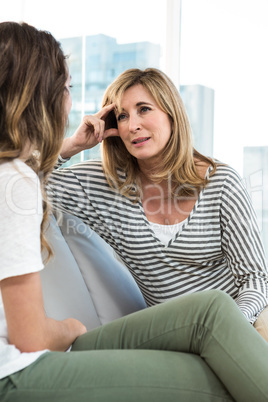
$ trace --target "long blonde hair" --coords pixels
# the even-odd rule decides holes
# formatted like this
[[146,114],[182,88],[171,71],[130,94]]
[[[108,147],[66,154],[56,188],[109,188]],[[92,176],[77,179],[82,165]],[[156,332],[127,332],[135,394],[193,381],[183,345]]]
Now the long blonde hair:
[[[0,24],[0,163],[12,160],[21,156],[26,144],[31,144],[38,152],[35,156],[31,156],[25,163],[31,166],[40,177],[43,189],[48,176],[56,162],[63,141],[66,121],[64,96],[66,82],[68,75],[65,57],[59,44],[49,32],[41,31],[25,23],[5,22]],[[44,231],[48,215],[48,207],[44,190],[43,191],[43,205],[44,211],[41,229],[41,243],[42,249],[46,248],[50,257],[51,251],[44,236]]]
[[[215,172],[215,163],[212,159],[201,154],[194,149],[192,141],[192,133],[189,121],[181,96],[173,83],[166,74],[159,70],[154,68],[149,68],[144,70],[136,69],[129,69],[119,75],[107,89],[103,98],[103,106],[114,103],[120,111],[121,98],[125,91],[132,86],[140,84],[149,92],[161,109],[170,117],[172,128],[172,132],[169,140],[162,154],[162,162],[161,166],[155,167],[150,178],[153,182],[158,183],[170,177],[175,188],[182,188],[175,194],[186,195],[191,194],[197,190],[199,192],[207,183],[207,179],[199,175],[196,168],[196,161],[204,162],[212,166]],[[136,158],[129,153],[120,137],[109,137],[103,141],[102,154],[104,170],[110,185],[119,189],[126,196],[133,196],[133,183],[139,183],[139,168]],[[106,128],[110,128],[115,126],[115,119],[111,116],[106,122]],[[122,171],[126,173],[125,181],[123,182],[119,172]]]

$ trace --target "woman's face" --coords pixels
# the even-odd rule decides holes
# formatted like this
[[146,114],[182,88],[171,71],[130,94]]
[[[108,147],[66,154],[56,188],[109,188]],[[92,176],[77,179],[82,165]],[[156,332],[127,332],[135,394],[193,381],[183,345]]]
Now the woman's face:
[[66,118],[68,118],[68,116],[71,110],[72,104],[72,99],[70,91],[71,87],[71,77],[69,73],[65,86],[65,106]]
[[149,92],[140,83],[127,89],[124,93],[121,100],[121,112],[116,114],[118,126],[118,131],[121,138],[130,154],[134,156],[139,162],[148,163],[155,163],[161,161],[161,154],[167,143],[171,134],[171,124],[169,116],[161,110]]

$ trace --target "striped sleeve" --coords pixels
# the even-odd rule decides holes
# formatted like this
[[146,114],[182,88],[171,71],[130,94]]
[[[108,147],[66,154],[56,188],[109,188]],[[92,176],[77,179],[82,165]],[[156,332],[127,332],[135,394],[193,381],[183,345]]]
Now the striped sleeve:
[[87,214],[85,212],[88,208],[88,200],[85,194],[84,189],[82,185],[80,180],[72,169],[71,167],[64,168],[56,170],[66,161],[60,157],[56,166],[55,165],[55,170],[50,174],[49,180],[46,186],[46,190],[49,201],[53,204],[53,208],[60,211],[69,213],[74,215],[86,222],[87,218]]
[[222,247],[230,269],[234,277],[235,283],[239,290],[236,302],[249,321],[254,322],[258,314],[267,304],[267,299],[268,295],[267,288],[267,264],[265,258],[264,251],[256,218],[249,195],[240,177],[234,170],[231,169],[224,182],[221,200],[221,219],[222,241]]

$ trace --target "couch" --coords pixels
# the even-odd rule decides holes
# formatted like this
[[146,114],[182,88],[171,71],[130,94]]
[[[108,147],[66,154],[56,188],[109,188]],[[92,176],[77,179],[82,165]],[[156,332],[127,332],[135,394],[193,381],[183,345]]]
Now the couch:
[[[79,219],[67,214],[57,213],[52,217],[47,234],[48,239],[54,251],[54,255],[41,274],[45,308],[47,315],[59,320],[71,317],[76,318],[83,322],[89,331],[95,328],[125,315],[146,308],[146,304],[136,283],[127,269],[114,255],[113,250],[95,233]],[[230,395],[208,366],[198,355],[179,353],[180,386],[183,397],[179,401],[214,402],[233,401]],[[167,392],[165,401],[169,400]],[[164,368],[168,373],[169,367]]]

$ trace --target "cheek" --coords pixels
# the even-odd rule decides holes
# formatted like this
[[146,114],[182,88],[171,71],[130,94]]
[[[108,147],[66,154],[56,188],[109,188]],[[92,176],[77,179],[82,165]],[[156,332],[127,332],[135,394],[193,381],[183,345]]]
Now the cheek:
[[172,126],[170,120],[168,119],[164,119],[164,122],[163,120],[162,125],[160,122],[160,127],[162,126],[164,131],[163,134],[163,135],[167,140],[168,141],[171,135],[172,130]]
[[65,111],[68,116],[71,110],[72,104],[72,99],[70,95],[69,94],[66,98],[65,105]]
[[70,94],[68,98],[70,99],[68,99],[69,109],[73,108],[72,107],[72,97]]
[[118,133],[122,141],[125,142],[127,138],[127,132],[122,125],[118,125]]

